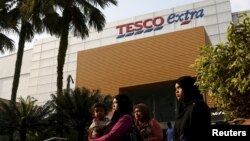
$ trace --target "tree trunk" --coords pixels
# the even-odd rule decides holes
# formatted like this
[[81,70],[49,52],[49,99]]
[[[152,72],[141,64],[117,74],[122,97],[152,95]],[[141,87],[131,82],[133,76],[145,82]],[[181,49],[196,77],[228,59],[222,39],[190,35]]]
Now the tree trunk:
[[57,94],[60,95],[62,94],[63,84],[63,71],[65,60],[68,44],[69,25],[70,19],[70,12],[67,12],[67,10],[64,10],[63,15],[63,22],[61,35],[59,48],[57,62],[58,62],[57,71]]
[[19,131],[20,135],[20,141],[26,141],[26,136],[27,130],[25,129],[21,129],[20,133]]
[[81,128],[79,129],[78,130],[78,141],[84,141],[84,133],[83,129],[85,128]]
[[9,141],[13,141],[13,133],[9,133]]
[[22,63],[24,47],[25,43],[26,33],[26,27],[24,23],[22,23],[21,28],[20,34],[19,38],[18,49],[16,60],[14,76],[12,87],[11,102],[15,103],[16,102],[17,90],[18,88],[20,75]]

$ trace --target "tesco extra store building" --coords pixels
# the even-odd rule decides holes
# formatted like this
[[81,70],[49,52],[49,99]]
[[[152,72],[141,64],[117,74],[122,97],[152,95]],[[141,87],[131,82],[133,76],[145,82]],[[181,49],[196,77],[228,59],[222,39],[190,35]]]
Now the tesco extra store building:
[[[230,0],[208,0],[204,1],[146,14],[115,22],[108,23],[102,32],[91,31],[89,38],[84,40],[71,36],[69,38],[69,43],[64,70],[64,88],[66,88],[67,78],[70,74],[75,82],[70,84],[72,88],[76,86],[80,87],[84,86],[90,89],[100,89],[101,93],[115,95],[119,93],[125,93],[131,96],[135,102],[143,102],[149,105],[154,117],[160,121],[170,121],[174,119],[176,103],[174,89],[174,83],[177,78],[183,75],[188,75],[195,76],[196,72],[190,66],[199,55],[199,47],[226,41],[226,34],[229,23],[233,21],[234,17],[231,11]],[[50,99],[50,94],[56,92],[57,62],[57,56],[59,43],[59,39],[53,37],[35,41],[33,48],[25,51],[24,55],[18,92],[18,96],[32,96],[42,103]],[[16,54],[0,57],[0,98],[6,99],[10,99],[14,70]]]

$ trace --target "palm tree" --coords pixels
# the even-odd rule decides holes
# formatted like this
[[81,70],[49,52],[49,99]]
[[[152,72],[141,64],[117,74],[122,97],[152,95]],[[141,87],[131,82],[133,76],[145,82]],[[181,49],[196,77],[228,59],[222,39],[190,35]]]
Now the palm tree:
[[17,91],[19,83],[20,74],[22,63],[23,55],[25,44],[26,41],[30,41],[33,39],[35,32],[39,33],[42,32],[42,22],[39,15],[40,5],[41,4],[39,0],[5,0],[5,5],[7,5],[9,9],[7,15],[9,19],[15,19],[18,21],[19,31],[19,35],[18,48],[16,61],[15,68],[14,77],[12,87],[12,88],[11,100],[14,104],[16,100]]
[[[4,33],[9,33],[10,31],[14,32],[18,32],[17,25],[17,21],[16,19],[12,19],[8,18],[8,7],[4,1],[1,1],[0,4],[0,36],[0,51],[3,55],[5,52],[6,51],[10,51],[10,52],[14,51],[15,47],[14,45],[14,41],[6,36]],[[10,0],[5,0],[8,1]]]
[[87,135],[86,126],[87,128],[90,124],[92,119],[92,115],[90,111],[89,110],[95,102],[102,102],[110,106],[108,109],[112,109],[110,105],[112,101],[112,97],[110,95],[102,96],[99,90],[93,90],[91,91],[85,88],[80,89],[76,88],[75,90],[70,93],[66,90],[60,95],[52,95],[52,101],[54,106],[57,111],[51,116],[53,123],[54,127],[58,127],[57,131],[58,130],[61,129],[59,132],[60,136],[64,135],[65,133],[62,129],[66,130],[72,129],[73,130],[77,133],[77,140],[79,141],[83,141],[85,136]]
[[50,1],[50,2],[51,6],[57,6],[59,10],[60,9],[62,13],[60,18],[56,18],[58,23],[53,25],[53,27],[50,23],[47,27],[50,32],[53,31],[60,26],[59,30],[57,32],[59,31],[60,39],[59,50],[57,60],[58,65],[57,68],[57,90],[58,94],[62,94],[63,84],[63,69],[65,61],[66,52],[68,47],[68,40],[69,32],[72,30],[75,36],[79,36],[83,38],[87,37],[89,33],[89,28],[93,28],[97,30],[98,32],[103,30],[105,23],[105,18],[103,14],[98,8],[102,8],[103,9],[110,5],[111,4],[115,5],[117,4],[117,0],[54,0]]
[[51,106],[49,101],[43,105],[41,106],[37,106],[35,102],[38,101],[33,98],[29,97],[25,98],[27,99],[19,98],[19,103],[15,104],[14,105],[11,101],[8,105],[8,103],[1,102],[0,105],[0,113],[1,115],[0,119],[0,123],[1,131],[4,132],[12,134],[13,133],[17,131],[19,134],[20,141],[26,141],[26,136],[29,131],[32,131],[43,130],[47,128],[46,119],[48,115],[52,112]]

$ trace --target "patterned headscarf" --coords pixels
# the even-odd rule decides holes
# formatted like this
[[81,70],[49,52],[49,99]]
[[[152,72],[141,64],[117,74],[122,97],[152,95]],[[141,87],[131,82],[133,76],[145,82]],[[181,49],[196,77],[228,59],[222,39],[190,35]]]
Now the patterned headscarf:
[[142,121],[143,120],[142,122],[147,122],[151,119],[150,112],[150,111],[147,105],[143,103],[139,103],[141,104],[136,104],[134,107],[134,111],[137,107],[142,113],[143,117]]

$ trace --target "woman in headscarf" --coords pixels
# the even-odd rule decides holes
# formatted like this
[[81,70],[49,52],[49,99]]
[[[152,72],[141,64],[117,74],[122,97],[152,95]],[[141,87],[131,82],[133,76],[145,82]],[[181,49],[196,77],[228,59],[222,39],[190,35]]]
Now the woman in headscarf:
[[175,88],[176,96],[178,103],[178,112],[177,117],[175,121],[174,132],[174,141],[199,141],[204,139],[208,139],[210,135],[211,115],[208,107],[206,103],[204,102],[203,97],[200,93],[199,88],[195,85],[195,81],[192,77],[188,76],[183,76],[178,79],[175,85]]
[[163,132],[158,121],[157,120],[150,117],[150,112],[148,106],[145,104],[141,103],[134,106],[134,113],[136,124],[136,125],[144,139],[144,141],[162,141],[163,139]]

